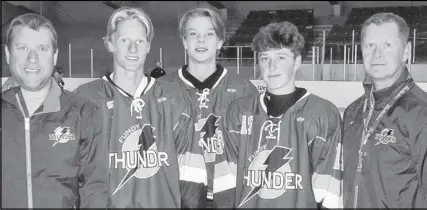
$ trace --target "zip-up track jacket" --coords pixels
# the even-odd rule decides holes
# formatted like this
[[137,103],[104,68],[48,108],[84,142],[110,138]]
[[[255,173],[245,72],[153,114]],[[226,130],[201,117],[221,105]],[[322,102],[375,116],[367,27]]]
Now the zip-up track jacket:
[[184,77],[182,68],[172,73],[159,78],[166,83],[175,84],[179,85],[191,101],[195,118],[195,132],[199,134],[198,141],[198,145],[203,149],[208,178],[208,193],[207,198],[213,200],[213,194],[214,162],[217,155],[223,153],[223,146],[222,133],[223,133],[219,127],[220,123],[225,116],[225,112],[229,104],[236,99],[251,94],[259,94],[256,88],[249,80],[245,80],[238,76],[231,77],[227,70],[224,67],[223,72],[212,88],[200,91],[189,81]]
[[107,146],[101,138],[100,112],[96,105],[66,90],[61,90],[52,77],[52,85],[47,97],[40,108],[31,116],[29,116],[20,87],[12,87],[2,93],[2,208],[26,208],[31,207],[30,203],[33,203],[33,208],[71,208],[75,207],[88,208],[103,208],[107,207],[108,191],[108,163],[106,157]]
[[219,207],[232,208],[315,208],[319,205],[328,208],[342,208],[342,202],[342,141],[341,118],[336,106],[327,101],[308,92],[282,115],[278,117],[269,116],[264,101],[265,94],[243,97],[233,102],[229,107],[222,126],[224,136],[225,148],[223,156],[218,156],[215,167],[214,192],[214,201]]
[[100,79],[82,85],[75,90],[78,94],[90,99],[97,103],[106,102],[107,108],[104,112],[103,124],[109,132],[104,134],[109,146],[109,154],[105,158],[109,160],[110,177],[109,208],[192,208],[204,206],[206,194],[206,171],[201,149],[196,145],[192,119],[192,111],[190,105],[176,87],[170,84],[162,84],[153,78],[145,77],[137,89],[135,97],[127,96],[113,84],[110,75],[108,75]]
[[355,176],[357,171],[363,128],[363,107],[365,98],[369,97],[372,85],[368,80],[364,82],[365,94],[351,104],[344,112],[344,160],[345,164],[344,177],[344,203],[346,208],[427,208],[427,94],[415,84],[409,72],[405,69],[404,73],[396,83],[392,85],[393,90],[390,96],[381,103],[375,103],[373,114],[368,126],[371,126],[373,122],[394,96],[406,85],[413,87],[397,101],[384,116],[372,134],[367,141],[367,154],[362,158],[361,183],[358,187],[358,195],[355,194]]

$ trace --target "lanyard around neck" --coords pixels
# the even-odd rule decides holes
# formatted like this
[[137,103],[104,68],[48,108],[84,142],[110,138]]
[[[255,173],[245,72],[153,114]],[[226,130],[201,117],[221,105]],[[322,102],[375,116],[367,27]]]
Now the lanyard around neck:
[[363,122],[364,126],[363,131],[361,142],[361,146],[359,150],[359,155],[356,174],[355,181],[355,194],[354,207],[358,206],[357,205],[358,191],[358,187],[362,181],[362,165],[363,157],[367,155],[367,149],[368,151],[367,142],[368,140],[384,116],[396,102],[398,100],[406,93],[412,88],[413,84],[407,84],[393,97],[383,109],[373,123],[371,127],[369,127],[369,123],[372,117],[375,106],[375,103],[373,95],[373,88],[371,88],[369,96],[370,97],[365,99],[363,109],[363,115],[365,115],[367,110],[368,102],[369,104],[369,112],[366,118],[364,116]]

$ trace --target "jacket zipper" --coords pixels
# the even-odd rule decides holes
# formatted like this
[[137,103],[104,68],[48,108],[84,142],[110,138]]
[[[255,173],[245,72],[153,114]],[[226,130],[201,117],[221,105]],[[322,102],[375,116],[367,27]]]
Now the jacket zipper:
[[31,151],[30,130],[30,117],[27,113],[29,112],[24,108],[27,108],[22,106],[22,103],[18,94],[15,94],[20,109],[24,117],[25,131],[25,145],[26,165],[26,172],[27,190],[27,194],[28,208],[33,208],[33,199],[32,184],[32,180],[31,159]]
[[30,118],[25,117],[27,118],[23,119],[25,120],[25,138],[26,158],[26,170],[27,188],[28,208],[33,208],[33,204],[32,187],[32,180],[31,161],[31,153],[30,134]]

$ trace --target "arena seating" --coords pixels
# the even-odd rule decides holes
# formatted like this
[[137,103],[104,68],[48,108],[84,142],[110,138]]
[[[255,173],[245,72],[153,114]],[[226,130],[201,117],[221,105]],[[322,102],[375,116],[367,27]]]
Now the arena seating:
[[[421,61],[426,61],[427,53],[426,54],[427,46],[427,6],[402,6],[398,7],[381,7],[353,8],[348,17],[345,25],[334,25],[327,37],[326,42],[331,45],[335,45],[336,51],[338,53],[333,53],[333,60],[343,60],[343,54],[342,50],[344,44],[351,45],[352,43],[352,31],[355,30],[355,35],[354,40],[356,44],[360,43],[360,37],[361,27],[364,21],[374,14],[382,12],[390,12],[398,15],[404,18],[407,22],[410,28],[409,42],[413,40],[413,30],[417,28],[416,39],[417,39],[416,46],[416,60]],[[328,59],[330,55],[327,49],[325,56]],[[360,61],[361,52],[359,48],[358,55]]]
[[[260,28],[269,24],[273,22],[288,21],[293,23],[298,27],[300,32],[304,37],[307,43],[305,53],[307,53],[313,41],[313,31],[314,19],[313,10],[279,10],[257,11],[250,11],[245,20],[241,24],[234,35],[224,44],[227,46],[250,46],[253,38]],[[242,57],[253,57],[253,53],[249,50],[242,50]],[[223,50],[224,56],[228,56],[233,57],[231,50]]]
[[351,12],[348,17],[346,24],[349,25],[356,25],[361,24],[367,19],[371,16],[376,13],[385,12],[390,12],[398,15],[405,19],[409,25],[423,24],[427,24],[427,6],[401,6],[399,7],[379,7],[371,8],[373,7],[365,8],[353,8]]

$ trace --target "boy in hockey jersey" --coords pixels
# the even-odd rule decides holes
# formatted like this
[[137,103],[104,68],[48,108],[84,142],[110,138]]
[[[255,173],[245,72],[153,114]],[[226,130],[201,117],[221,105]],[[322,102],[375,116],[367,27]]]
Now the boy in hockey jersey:
[[345,162],[344,179],[344,204],[346,208],[400,208],[407,209],[427,207],[427,95],[414,81],[405,64],[410,54],[410,43],[408,43],[409,27],[404,19],[392,13],[379,13],[372,16],[363,24],[361,34],[361,47],[366,76],[363,86],[365,91],[363,95],[347,107],[344,113],[344,158]]
[[217,154],[222,154],[223,144],[221,135],[222,131],[218,127],[220,122],[224,116],[226,109],[230,102],[237,98],[244,96],[251,93],[254,94],[258,93],[256,88],[248,80],[244,80],[236,76],[231,77],[227,69],[226,69],[216,62],[217,51],[221,48],[225,38],[225,27],[220,15],[210,9],[202,8],[196,8],[186,12],[181,19],[179,25],[179,29],[185,50],[188,52],[188,64],[175,72],[161,78],[164,82],[176,84],[182,87],[188,94],[193,106],[196,119],[195,129],[200,135],[198,144],[204,151],[204,156],[208,173],[208,184],[207,207],[212,208],[213,191],[212,193],[213,184],[214,162]]
[[176,91],[180,89],[170,84],[160,84],[156,79],[144,75],[144,63],[154,35],[153,28],[150,18],[139,8],[122,7],[115,11],[110,18],[105,43],[107,48],[113,55],[113,71],[102,78],[83,85],[76,89],[77,93],[98,103],[106,102],[104,125],[109,132],[104,134],[109,142],[109,153],[108,157],[110,170],[110,195],[109,208],[188,208],[203,207],[206,195],[206,171],[202,154],[202,150],[198,147],[192,127],[193,125],[191,105],[185,99],[184,94]]
[[341,120],[340,115],[336,107],[328,101],[310,93],[304,88],[295,87],[295,74],[301,64],[301,54],[304,44],[304,40],[296,26],[288,22],[272,23],[260,29],[259,33],[253,38],[253,48],[259,55],[259,64],[263,79],[267,85],[266,93],[243,97],[231,103],[224,118],[222,129],[225,144],[224,155],[218,156],[215,167],[214,192],[214,201],[223,207],[264,208],[315,208],[319,205],[328,208],[337,208],[342,207],[341,178],[342,169],[341,154]]

